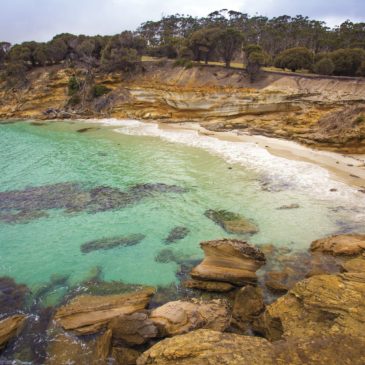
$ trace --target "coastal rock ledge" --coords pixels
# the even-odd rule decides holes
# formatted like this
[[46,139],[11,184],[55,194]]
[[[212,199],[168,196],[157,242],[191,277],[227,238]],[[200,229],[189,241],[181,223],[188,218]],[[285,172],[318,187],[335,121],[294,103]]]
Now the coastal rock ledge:
[[310,250],[313,252],[321,252],[337,256],[341,255],[343,256],[347,255],[350,256],[355,255],[359,255],[365,251],[365,234],[348,234],[346,235],[337,235],[328,237],[314,241],[311,245]]
[[260,250],[252,246],[245,241],[233,239],[224,239],[220,240],[206,241],[201,243],[201,248],[203,249],[205,256],[204,260],[190,272],[193,279],[210,281],[227,282],[234,285],[241,286],[249,284],[256,283],[257,279],[256,272],[260,267],[264,265],[266,261],[265,256]]

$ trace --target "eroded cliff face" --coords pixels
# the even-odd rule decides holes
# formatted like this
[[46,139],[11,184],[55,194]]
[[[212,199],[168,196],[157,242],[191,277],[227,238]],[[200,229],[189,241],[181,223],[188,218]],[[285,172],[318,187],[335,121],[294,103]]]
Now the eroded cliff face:
[[365,80],[292,76],[266,73],[256,84],[250,84],[242,70],[227,70],[216,67],[196,67],[189,69],[174,67],[169,63],[162,65],[153,63],[145,65],[145,71],[138,76],[127,77],[116,74],[110,75],[97,74],[94,81],[107,86],[112,90],[109,94],[91,100],[86,98],[81,104],[70,106],[67,88],[69,77],[75,73],[75,69],[48,68],[36,70],[29,75],[29,85],[21,89],[7,89],[4,83],[0,85],[0,118],[38,118],[42,119],[79,118],[130,118],[168,122],[196,122],[211,130],[233,130],[294,140],[320,148],[352,153],[365,153]]

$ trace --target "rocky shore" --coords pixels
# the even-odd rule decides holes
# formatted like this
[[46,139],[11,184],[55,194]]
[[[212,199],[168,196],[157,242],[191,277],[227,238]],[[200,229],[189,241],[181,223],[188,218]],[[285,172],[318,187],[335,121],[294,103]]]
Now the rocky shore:
[[67,89],[69,78],[75,74],[84,77],[84,71],[57,67],[45,68],[33,71],[28,75],[29,83],[22,88],[9,90],[4,81],[0,86],[0,119],[40,119],[111,118],[149,120],[164,122],[197,122],[210,131],[229,131],[233,130],[244,133],[268,136],[292,140],[317,148],[346,153],[365,153],[365,80],[360,78],[356,79],[321,77],[290,76],[286,74],[264,73],[258,82],[251,84],[240,70],[226,70],[219,67],[195,67],[189,70],[174,66],[168,62],[159,64],[154,62],[144,64],[144,73],[133,77],[123,77],[117,74],[97,74],[94,82],[109,87],[111,92],[98,98],[87,100],[79,105],[71,105]]
[[[0,360],[8,356],[12,359],[50,365],[75,364],[159,365],[224,364],[251,365],[308,364],[361,365],[365,363],[365,234],[351,234],[328,237],[312,242],[309,252],[292,252],[269,245],[256,247],[245,241],[227,239],[201,242],[205,255],[204,260],[189,270],[191,278],[187,277],[181,286],[180,298],[155,306],[153,297],[160,295],[154,288],[126,286],[105,283],[103,294],[95,281],[93,290],[85,294],[74,292],[61,305],[50,311],[39,312],[37,321],[23,309],[21,302],[27,290],[10,281],[2,281],[0,300],[1,315],[0,324]],[[24,343],[26,334],[42,329],[47,334],[39,360],[29,359],[29,348]],[[5,306],[16,299],[19,306]]]

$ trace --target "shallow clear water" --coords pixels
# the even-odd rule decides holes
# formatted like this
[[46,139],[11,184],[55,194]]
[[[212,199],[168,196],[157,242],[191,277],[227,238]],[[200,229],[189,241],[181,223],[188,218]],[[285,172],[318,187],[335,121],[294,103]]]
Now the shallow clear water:
[[[77,129],[85,127],[85,123],[65,122],[51,123],[41,127],[22,122],[0,126],[0,191],[23,190],[27,188],[67,182],[80,183],[90,187],[107,186],[127,191],[132,186],[142,183],[162,183],[176,185],[187,189],[187,193],[177,194],[173,193],[155,194],[120,209],[90,213],[86,211],[72,212],[57,209],[47,210],[48,216],[21,223],[0,222],[0,276],[8,276],[33,288],[50,280],[53,274],[69,275],[69,284],[76,284],[87,278],[96,266],[101,267],[103,280],[121,280],[126,283],[147,284],[165,286],[177,281],[176,274],[179,266],[176,262],[160,263],[154,259],[162,249],[170,248],[182,260],[202,258],[199,241],[232,236],[204,216],[206,209],[226,209],[252,219],[259,226],[259,233],[247,238],[254,244],[270,243],[297,249],[307,248],[312,240],[331,233],[363,229],[365,202],[361,194],[343,184],[331,181],[326,171],[309,164],[274,157],[249,145],[242,144],[238,153],[234,142],[219,143],[193,135],[178,137],[173,133],[156,133],[156,126],[142,126],[126,122],[82,133],[76,133]],[[134,246],[95,251],[85,254],[80,251],[80,245],[91,240],[143,233],[145,238]],[[167,246],[164,240],[175,226],[185,226],[191,231],[185,238]],[[281,206],[298,202],[300,209],[276,210]],[[328,193],[333,186],[339,190],[334,193]],[[174,143],[180,137],[185,144]],[[112,128],[118,128],[119,134]]]

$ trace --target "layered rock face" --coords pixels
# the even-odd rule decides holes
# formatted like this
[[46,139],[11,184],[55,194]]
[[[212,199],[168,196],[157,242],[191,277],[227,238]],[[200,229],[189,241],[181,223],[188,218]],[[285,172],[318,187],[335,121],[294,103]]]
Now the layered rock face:
[[257,280],[256,271],[266,262],[264,254],[258,249],[250,245],[246,241],[223,239],[222,240],[208,241],[202,242],[201,246],[204,252],[205,256],[203,261],[191,271],[191,275],[194,279],[201,280],[223,282],[227,282],[238,286],[242,286],[251,283],[255,283]]
[[128,315],[145,309],[149,302],[150,298],[154,293],[154,289],[147,288],[136,292],[121,295],[101,296],[94,296],[84,295],[76,297],[66,305],[57,310],[54,319],[66,330],[70,330],[79,335],[83,335],[95,333],[105,327],[108,322],[117,317],[123,315]]
[[356,255],[360,254],[365,251],[365,235],[361,234],[350,234],[348,235],[337,235],[317,240],[312,243],[310,248],[312,252],[321,252],[334,255],[342,255],[347,256]]
[[219,300],[215,300],[207,302],[200,300],[193,300],[189,301],[180,301],[170,302],[153,310],[150,317],[151,321],[158,327],[160,336],[173,336],[185,333],[196,329],[203,328],[219,331],[223,331],[229,326],[230,316],[227,305],[224,301]]
[[319,333],[329,336],[336,335],[352,336],[365,339],[365,272],[359,273],[354,272],[336,275],[317,275],[297,283],[286,295],[278,299],[268,307],[257,323],[257,330],[273,341],[283,337],[298,337],[303,338],[313,336]]
[[0,320],[0,350],[2,350],[6,345],[10,339],[11,339],[19,333],[23,327],[26,320],[26,316],[24,315],[16,315]]
[[365,81],[361,79],[347,79],[278,74],[267,72],[258,82],[251,84],[241,70],[227,70],[218,67],[183,69],[168,63],[163,67],[152,63],[144,64],[145,72],[127,80],[122,78],[120,74],[107,75],[98,72],[95,76],[95,81],[111,88],[112,92],[83,105],[69,106],[67,88],[69,78],[76,70],[51,67],[32,71],[28,75],[29,85],[22,89],[9,91],[4,83],[0,84],[0,118],[36,118],[41,119],[100,118],[111,117],[116,118],[147,119],[171,122],[191,121],[200,123],[208,129],[222,131],[235,129],[254,134],[260,134],[294,140],[321,148],[351,153],[365,153]]

